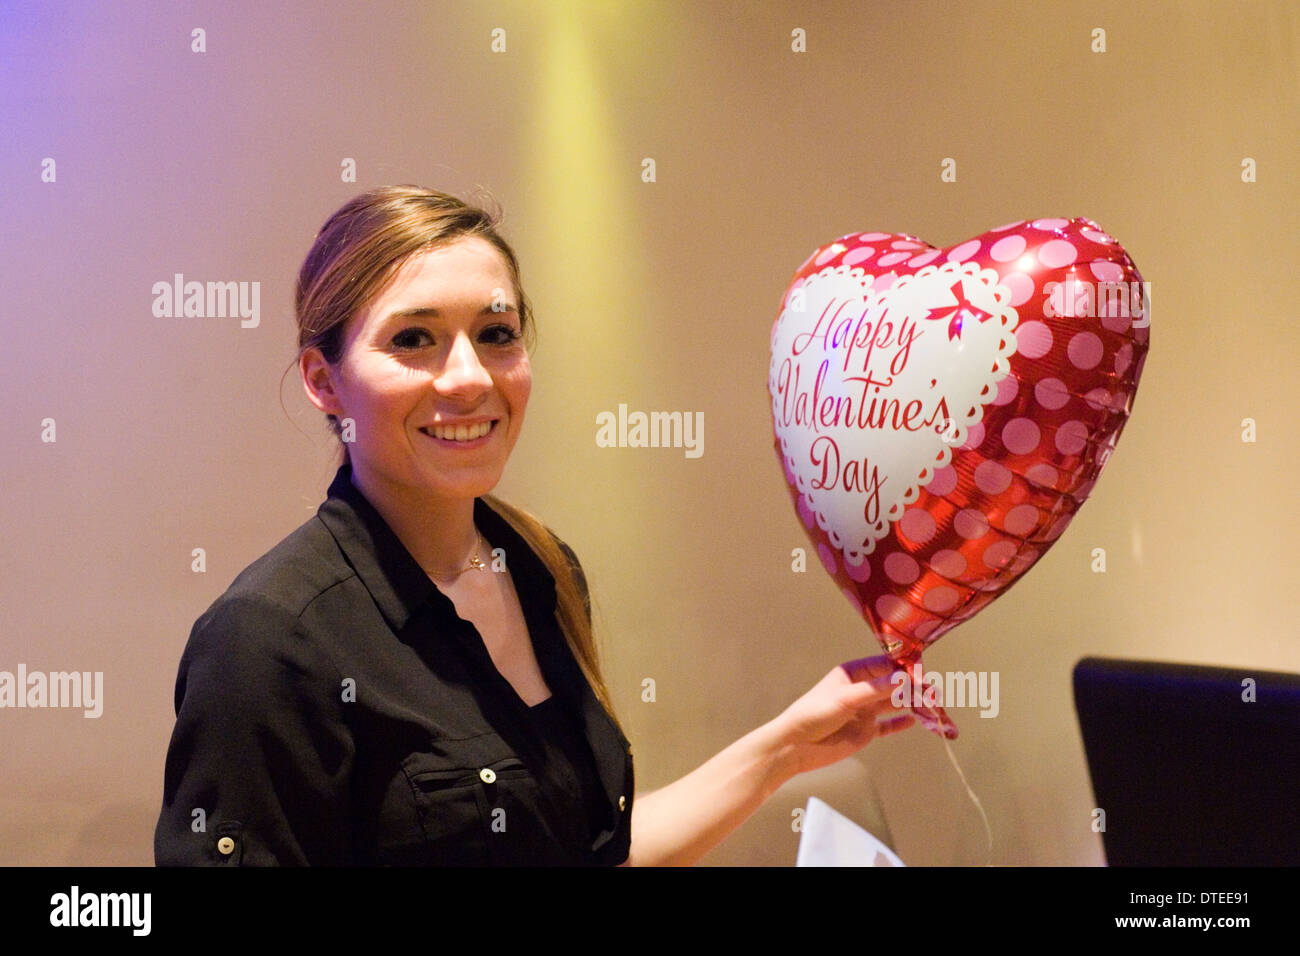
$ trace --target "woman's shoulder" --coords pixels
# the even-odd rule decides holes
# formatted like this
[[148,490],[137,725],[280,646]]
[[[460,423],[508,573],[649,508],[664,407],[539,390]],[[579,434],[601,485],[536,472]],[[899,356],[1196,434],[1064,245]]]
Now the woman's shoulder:
[[238,634],[246,645],[256,638],[282,640],[292,635],[305,611],[323,594],[354,574],[327,528],[315,515],[289,534],[239,572],[224,592],[217,596],[196,621],[191,636],[192,646],[205,634],[223,641]]
[[313,516],[240,571],[227,590],[226,595],[232,598],[258,596],[299,613],[321,594],[354,574],[335,539],[318,516]]

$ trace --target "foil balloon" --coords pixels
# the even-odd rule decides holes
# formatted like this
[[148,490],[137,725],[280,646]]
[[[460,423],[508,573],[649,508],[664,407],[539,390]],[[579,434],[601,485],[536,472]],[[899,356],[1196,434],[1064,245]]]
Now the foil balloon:
[[934,248],[912,235],[873,232],[848,234],[816,250],[795,273],[772,328],[769,382],[775,447],[798,515],[825,568],[914,686],[908,701],[925,727],[951,738],[957,730],[940,705],[925,697],[919,663],[924,649],[1008,590],[1060,537],[1097,482],[1128,419],[1149,347],[1149,288],[1121,245],[1091,220],[1050,218],[1012,223],[944,249]]

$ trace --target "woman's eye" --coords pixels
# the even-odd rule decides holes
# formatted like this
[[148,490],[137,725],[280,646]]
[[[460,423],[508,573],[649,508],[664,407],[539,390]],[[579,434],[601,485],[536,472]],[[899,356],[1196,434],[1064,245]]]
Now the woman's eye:
[[503,345],[509,344],[520,338],[521,334],[508,325],[495,325],[486,330],[484,334],[492,344]]
[[[412,350],[424,347],[433,342],[433,337],[427,330],[420,328],[410,328],[397,333],[392,340],[392,345],[399,350]],[[485,329],[480,335],[480,341],[494,345],[508,345],[521,338],[521,333],[507,325],[499,324]]]
[[412,349],[417,348],[424,344],[421,340],[422,338],[428,338],[428,333],[423,329],[413,329],[404,330],[395,335],[392,341],[394,346],[400,349]]

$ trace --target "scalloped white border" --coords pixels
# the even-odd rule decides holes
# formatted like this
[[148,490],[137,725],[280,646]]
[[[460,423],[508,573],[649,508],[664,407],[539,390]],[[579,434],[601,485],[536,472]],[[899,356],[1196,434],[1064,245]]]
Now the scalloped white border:
[[[1005,344],[995,352],[993,366],[983,377],[974,408],[963,411],[961,420],[957,421],[954,441],[943,443],[939,459],[933,459],[910,481],[901,498],[880,521],[870,527],[867,538],[852,547],[832,528],[811,490],[799,486],[804,482],[789,451],[787,439],[779,435],[787,470],[795,477],[795,487],[834,547],[840,551],[847,563],[858,567],[875,549],[876,543],[888,534],[891,523],[900,519],[908,505],[917,499],[920,489],[932,479],[936,472],[951,463],[953,452],[965,443],[970,427],[983,420],[985,409],[996,395],[996,386],[1010,371],[1010,357],[1016,353],[1018,344],[1014,332],[1019,320],[1018,312],[1010,305],[1011,290],[999,283],[999,273],[992,268],[981,269],[976,262],[945,262],[941,265],[927,265],[913,273],[901,274],[890,288],[876,294],[870,287],[881,276],[890,272],[868,273],[865,269],[843,265],[829,266],[804,278],[799,288],[804,289],[830,276],[856,278],[869,295],[875,293],[877,301],[917,280],[939,274],[975,279],[992,292],[997,309],[995,313],[1005,334]],[[789,314],[787,293],[782,310],[773,328],[772,339]],[[776,397],[771,395],[774,417],[776,413]]]

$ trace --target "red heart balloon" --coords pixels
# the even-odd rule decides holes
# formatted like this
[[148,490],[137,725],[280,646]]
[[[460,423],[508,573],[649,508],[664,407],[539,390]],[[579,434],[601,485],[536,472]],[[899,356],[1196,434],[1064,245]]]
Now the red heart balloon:
[[[848,234],[816,250],[795,273],[771,332],[770,388],[775,444],[794,504],[822,563],[889,653],[920,687],[918,668],[922,650],[1011,587],[1058,539],[1093,488],[1128,419],[1149,344],[1149,288],[1122,247],[1091,220],[1076,218],[1014,222],[942,250],[907,234]],[[953,738],[956,728],[941,708],[919,700],[912,706],[924,726]]]

